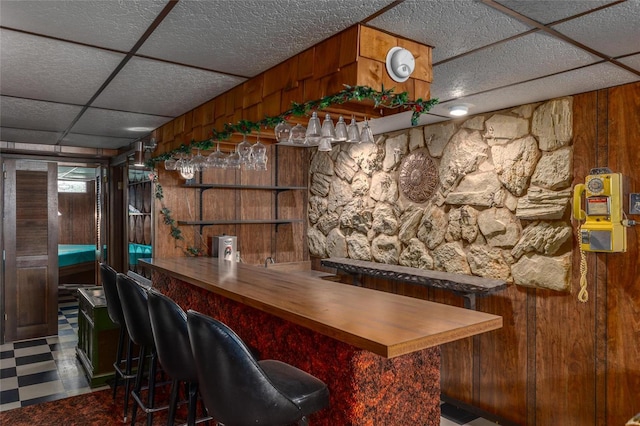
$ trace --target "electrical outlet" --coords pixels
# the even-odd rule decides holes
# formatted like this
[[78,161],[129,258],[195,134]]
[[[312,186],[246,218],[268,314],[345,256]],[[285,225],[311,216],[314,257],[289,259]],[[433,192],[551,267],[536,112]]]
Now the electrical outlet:
[[236,251],[236,262],[241,262],[241,256],[240,251]]

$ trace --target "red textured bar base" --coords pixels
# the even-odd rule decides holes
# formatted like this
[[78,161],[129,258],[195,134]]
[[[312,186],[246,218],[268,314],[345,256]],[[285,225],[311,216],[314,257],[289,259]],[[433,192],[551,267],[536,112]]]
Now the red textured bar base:
[[440,347],[431,348],[390,359],[385,358],[317,333],[259,310],[239,303],[155,271],[153,275],[153,286],[176,301],[184,310],[191,309],[214,317],[230,326],[246,343],[259,351],[261,359],[277,359],[295,366],[317,377],[327,384],[330,392],[330,407],[315,414],[309,419],[311,425],[342,426],[369,426],[440,425]]

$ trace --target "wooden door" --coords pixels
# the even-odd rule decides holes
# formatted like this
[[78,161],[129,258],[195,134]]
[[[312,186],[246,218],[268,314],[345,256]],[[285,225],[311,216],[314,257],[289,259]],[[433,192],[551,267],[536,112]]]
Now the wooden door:
[[5,330],[4,341],[20,340],[57,334],[58,288],[58,268],[57,245],[58,238],[57,165],[53,162],[48,162],[6,159],[5,164],[4,213],[3,225],[5,257],[4,296]]

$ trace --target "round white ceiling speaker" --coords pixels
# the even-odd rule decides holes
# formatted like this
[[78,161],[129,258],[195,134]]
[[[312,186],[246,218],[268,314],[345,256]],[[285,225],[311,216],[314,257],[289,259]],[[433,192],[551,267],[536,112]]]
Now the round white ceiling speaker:
[[394,47],[389,50],[386,59],[386,68],[388,73],[393,80],[397,82],[403,82],[407,80],[415,68],[415,58],[409,50],[401,47]]

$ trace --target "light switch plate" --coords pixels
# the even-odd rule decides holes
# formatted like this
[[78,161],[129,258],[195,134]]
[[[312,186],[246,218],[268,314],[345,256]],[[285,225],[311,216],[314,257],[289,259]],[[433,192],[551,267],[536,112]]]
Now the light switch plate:
[[629,214],[633,214],[635,215],[640,214],[640,193],[630,193],[629,198]]

